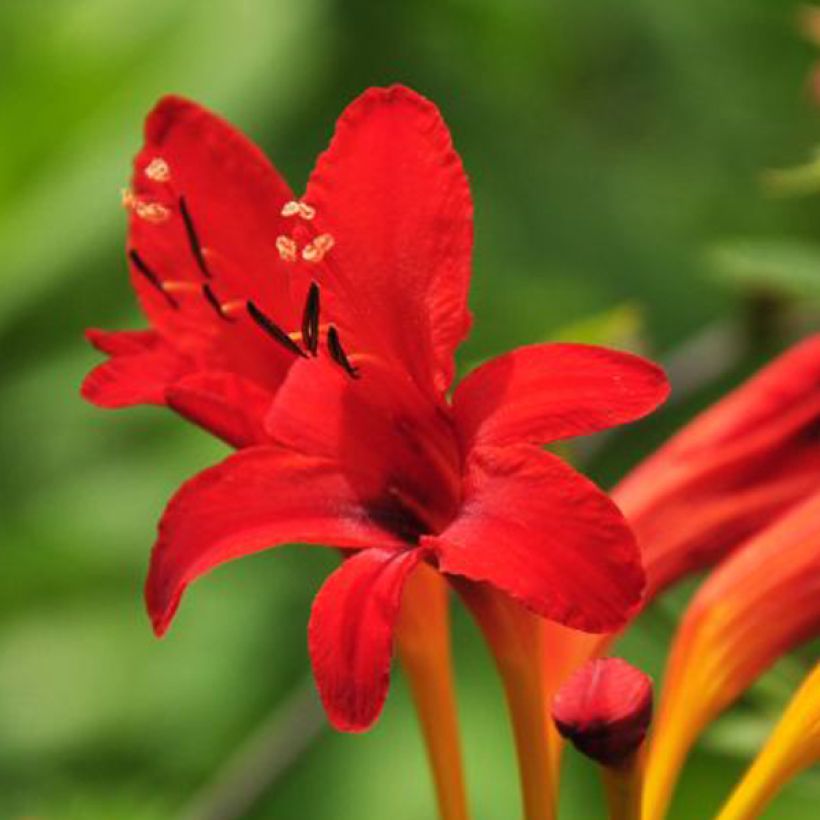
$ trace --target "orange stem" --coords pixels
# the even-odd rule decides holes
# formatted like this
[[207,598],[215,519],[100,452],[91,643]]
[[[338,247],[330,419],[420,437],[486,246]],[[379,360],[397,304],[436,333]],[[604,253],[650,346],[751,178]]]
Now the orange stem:
[[399,658],[410,687],[425,744],[435,788],[441,820],[470,820],[464,779],[457,708],[453,681],[451,652],[448,589],[440,574],[423,564],[414,572],[405,588],[396,636]]
[[503,684],[515,740],[525,820],[555,820],[557,792],[555,756],[557,747],[550,731],[543,668],[543,646],[542,621],[507,596],[485,585],[468,582],[458,582],[458,590],[482,631],[492,653]]

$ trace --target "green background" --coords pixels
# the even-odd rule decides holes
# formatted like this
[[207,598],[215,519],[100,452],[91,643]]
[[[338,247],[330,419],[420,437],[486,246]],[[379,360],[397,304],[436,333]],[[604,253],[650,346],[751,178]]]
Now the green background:
[[[769,353],[818,324],[820,209],[815,198],[773,196],[761,180],[764,170],[795,165],[809,157],[820,127],[806,84],[817,51],[800,37],[796,4],[771,0],[588,2],[573,0],[268,0],[3,0],[0,10],[0,592],[0,818],[213,819],[217,789],[238,772],[277,771],[245,817],[324,820],[421,820],[434,817],[431,792],[404,681],[397,673],[383,720],[368,736],[340,736],[325,729],[309,684],[304,630],[312,596],[335,561],[326,551],[293,547],[231,564],[196,585],[166,640],[154,640],[142,607],[141,587],[156,519],[179,482],[223,455],[223,447],[168,413],[141,408],[108,415],[80,402],[81,378],[98,359],[82,339],[83,328],[140,326],[123,256],[124,216],[119,204],[146,111],[165,92],[184,93],[223,113],[262,145],[298,191],[343,106],[368,85],[406,82],[439,103],[470,175],[477,211],[473,336],[461,354],[462,366],[521,343],[561,336],[637,347],[693,371],[698,389],[684,390],[658,418],[575,455],[605,484]],[[477,820],[516,817],[519,809],[511,747],[497,681],[471,623],[456,608],[454,634],[469,781]],[[703,739],[679,788],[672,818],[706,818],[720,804],[808,664],[808,652],[784,661]],[[621,651],[657,678],[686,589],[653,606],[626,639]],[[566,818],[598,817],[599,793],[592,769],[570,752],[561,795]],[[766,817],[811,818],[820,799],[820,778],[806,775],[790,786]],[[691,342],[739,329],[745,343],[725,366]],[[792,187],[815,190],[817,176],[810,166]]]

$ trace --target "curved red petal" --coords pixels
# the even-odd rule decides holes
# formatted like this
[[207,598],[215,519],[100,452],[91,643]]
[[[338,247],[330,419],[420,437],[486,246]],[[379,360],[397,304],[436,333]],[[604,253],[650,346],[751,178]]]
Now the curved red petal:
[[668,395],[669,387],[664,373],[659,367],[645,359],[631,354],[589,345],[555,343],[523,347],[491,360],[470,373],[459,385],[453,397],[453,406],[462,439],[468,449],[472,444],[500,446],[526,442],[539,444],[573,436],[586,434],[639,419],[655,409]]
[[[130,205],[131,213],[128,242],[132,279],[153,325],[182,349],[208,358],[211,368],[239,370],[263,383],[277,380],[294,359],[265,336],[241,308],[248,299],[288,332],[297,329],[306,287],[276,252],[276,239],[290,228],[280,210],[293,197],[288,186],[259,149],[233,126],[198,104],[173,95],[162,99],[146,119],[144,145],[135,159]],[[202,288],[209,285],[215,301],[240,305],[232,322],[220,316]],[[165,293],[158,283],[173,283]]]
[[340,118],[330,147],[319,159],[306,191],[305,200],[316,209],[317,231],[329,233],[335,241],[328,262],[319,273],[337,299],[342,335],[364,349],[393,357],[423,386],[445,391],[453,376],[453,352],[469,331],[470,317],[467,307],[472,241],[472,204],[466,177],[447,128],[434,104],[404,86],[370,89],[350,105]]
[[409,575],[423,557],[420,549],[398,552],[381,549],[366,549],[347,559],[327,580],[314,600],[309,627],[309,647],[315,677],[322,701],[333,725],[341,731],[358,732],[368,729],[379,716],[388,692],[395,629],[403,589]]
[[264,428],[264,420],[273,400],[273,394],[245,378],[233,373],[218,371],[200,371],[181,378],[166,390],[166,403],[176,412],[237,448],[267,443],[270,439]]
[[110,332],[91,329],[86,334],[88,339],[98,349],[110,355],[110,359],[94,368],[85,378],[81,388],[82,397],[97,406],[107,408],[119,408],[142,404],[165,405],[165,394],[167,387],[192,369],[193,363],[186,357],[181,355],[168,345],[154,331],[134,331]]
[[457,441],[443,404],[434,401],[405,374],[391,369],[382,361],[363,361],[358,378],[352,379],[331,361],[309,359],[294,365],[276,396],[267,419],[267,431],[272,439],[294,450],[328,458],[343,467],[352,466],[351,480],[363,497],[384,499],[385,514],[390,499],[408,514],[408,525],[414,517],[420,529],[440,529],[454,514],[460,495],[461,459]]
[[820,336],[812,337],[788,351],[686,426],[666,444],[631,472],[613,494],[627,516],[642,547],[651,597],[689,573],[713,564],[816,489],[820,460],[820,438],[817,433],[820,416]]
[[375,545],[404,549],[407,545],[380,525],[370,514],[345,477],[327,460],[298,454],[274,447],[257,447],[240,451],[188,481],[171,500],[159,526],[159,536],[153,550],[145,592],[147,606],[157,634],[165,633],[176,610],[185,587],[192,581],[223,563],[279,544],[301,542],[359,548]]
[[599,488],[549,453],[525,445],[512,448],[482,448],[474,451],[469,463],[462,509],[457,519],[439,536],[423,539],[438,555],[440,570],[495,585],[542,616],[587,632],[611,631],[623,625],[639,603],[644,580],[638,548],[619,510]]

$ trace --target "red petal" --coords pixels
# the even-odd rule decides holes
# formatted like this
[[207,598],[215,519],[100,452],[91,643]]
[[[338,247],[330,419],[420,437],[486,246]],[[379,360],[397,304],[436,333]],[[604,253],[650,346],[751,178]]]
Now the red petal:
[[656,453],[637,467],[616,489],[615,498],[627,516],[643,549],[651,597],[686,574],[715,563],[816,488],[820,461],[820,439],[817,435],[820,412],[820,336],[813,337],[789,351],[689,424]]
[[[297,329],[306,287],[299,283],[291,294],[292,268],[283,263],[276,250],[276,237],[289,231],[291,226],[280,214],[283,204],[293,198],[289,188],[258,148],[231,125],[197,104],[178,97],[165,97],[150,114],[145,125],[145,143],[134,163],[133,194],[137,202],[158,204],[167,210],[167,217],[158,221],[139,217],[137,210],[130,219],[129,251],[135,251],[157,280],[183,282],[195,286],[190,292],[173,292],[172,298],[177,307],[131,263],[132,278],[151,323],[182,348],[209,357],[212,369],[240,370],[264,383],[271,378],[275,383],[294,358],[269,339],[243,314],[233,323],[219,317],[200,289],[207,282],[220,302],[252,300],[271,318],[288,331]],[[210,277],[203,272],[192,245],[180,200],[184,198]],[[152,178],[150,168],[159,159],[167,165],[168,180]]]
[[423,539],[438,553],[440,570],[495,585],[542,616],[591,633],[612,630],[623,625],[640,600],[644,580],[637,546],[619,510],[597,487],[551,454],[526,446],[505,449],[485,448],[474,451],[468,466],[463,507],[457,519],[440,536]]
[[460,496],[461,459],[456,439],[443,405],[431,400],[405,373],[392,371],[383,361],[363,362],[359,378],[352,379],[331,361],[311,359],[294,364],[276,396],[267,421],[267,431],[273,439],[291,449],[324,457],[340,465],[352,467],[353,481],[366,483],[356,485],[360,495],[370,498],[396,499],[397,504],[429,529],[437,529],[452,518]]
[[341,334],[370,352],[379,352],[399,360],[420,385],[445,390],[453,378],[453,352],[470,328],[467,306],[472,240],[472,203],[464,171],[436,106],[406,87],[370,88],[341,115],[330,147],[319,159],[306,191],[306,201],[317,208],[316,229],[331,234],[336,242],[328,255],[332,263],[321,273],[336,297],[345,303]]
[[215,371],[200,371],[183,378],[170,387],[166,394],[167,404],[182,416],[195,423],[237,448],[269,442],[269,438],[264,428],[264,420],[273,399],[273,394],[245,378],[232,373]]
[[162,519],[146,585],[146,601],[157,635],[166,632],[185,587],[192,581],[223,563],[274,546],[295,541],[349,547],[383,546],[405,549],[407,545],[384,529],[372,518],[346,478],[324,459],[304,456],[273,447],[258,447],[241,451],[185,483],[171,501]]
[[470,373],[460,384],[454,394],[453,404],[462,439],[468,447],[475,443],[498,446],[526,442],[541,444],[559,439],[586,434],[638,419],[656,408],[668,395],[668,383],[662,370],[647,360],[630,354],[594,346],[575,344],[541,344],[520,348],[492,360]]
[[331,722],[340,731],[358,732],[368,729],[379,716],[388,692],[395,627],[403,589],[409,575],[421,559],[423,551],[414,549],[398,553],[382,549],[367,549],[346,560],[327,580],[314,600],[309,629],[309,644],[314,673],[320,694]]
[[152,331],[109,332],[97,330],[88,330],[86,336],[95,347],[111,356],[109,360],[98,366],[86,376],[81,389],[84,398],[97,406],[108,408],[118,408],[141,404],[164,404],[166,387],[191,370],[193,365],[190,360],[179,354]]

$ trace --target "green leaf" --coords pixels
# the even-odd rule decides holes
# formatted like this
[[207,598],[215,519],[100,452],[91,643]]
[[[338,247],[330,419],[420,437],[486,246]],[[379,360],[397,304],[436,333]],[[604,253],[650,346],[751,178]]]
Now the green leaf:
[[707,263],[718,280],[732,287],[748,292],[763,292],[795,299],[820,299],[820,244],[794,239],[740,239],[724,242],[714,246],[707,252]]

